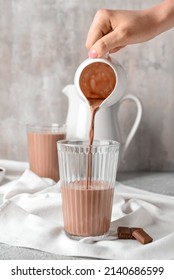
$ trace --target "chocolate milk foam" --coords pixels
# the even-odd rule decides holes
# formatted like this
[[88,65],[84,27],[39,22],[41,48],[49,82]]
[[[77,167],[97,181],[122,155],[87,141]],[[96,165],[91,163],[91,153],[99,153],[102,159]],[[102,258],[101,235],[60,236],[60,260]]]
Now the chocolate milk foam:
[[64,228],[67,233],[76,236],[97,236],[105,234],[109,231],[112,209],[114,186],[109,186],[100,181],[92,181],[92,158],[91,147],[94,137],[94,129],[95,115],[104,99],[108,97],[114,89],[116,82],[115,74],[111,67],[104,63],[95,62],[88,66],[82,71],[80,79],[80,86],[89,103],[91,112],[91,117],[88,142],[89,146],[89,151],[87,159],[87,169],[83,171],[86,172],[86,181],[77,182],[71,183],[62,187],[63,214],[64,216]]

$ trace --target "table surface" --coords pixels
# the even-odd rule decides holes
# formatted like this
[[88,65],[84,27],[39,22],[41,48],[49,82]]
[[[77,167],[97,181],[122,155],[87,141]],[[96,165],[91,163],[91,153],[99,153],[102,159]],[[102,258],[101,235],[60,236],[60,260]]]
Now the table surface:
[[[170,195],[174,196],[174,172],[147,172],[137,172],[139,173],[132,172],[127,173],[121,173],[117,174],[117,181],[122,183],[128,186],[134,187],[138,189],[145,190],[166,195]],[[68,259],[66,260],[85,259],[83,258],[69,257],[56,254],[53,254],[45,252],[32,249],[10,246],[6,244],[0,243],[0,260],[23,260],[21,259],[29,260],[63,260]]]

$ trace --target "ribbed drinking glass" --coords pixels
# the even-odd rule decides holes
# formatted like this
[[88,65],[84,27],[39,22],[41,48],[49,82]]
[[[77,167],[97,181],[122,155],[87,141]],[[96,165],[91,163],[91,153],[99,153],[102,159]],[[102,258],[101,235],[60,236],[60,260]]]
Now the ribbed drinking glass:
[[79,238],[87,236],[99,236],[107,234],[109,230],[111,218],[113,197],[116,177],[119,149],[119,142],[108,140],[94,140],[93,145],[89,147],[88,142],[82,141],[68,141],[66,140],[57,142],[61,190],[65,231],[70,237]]

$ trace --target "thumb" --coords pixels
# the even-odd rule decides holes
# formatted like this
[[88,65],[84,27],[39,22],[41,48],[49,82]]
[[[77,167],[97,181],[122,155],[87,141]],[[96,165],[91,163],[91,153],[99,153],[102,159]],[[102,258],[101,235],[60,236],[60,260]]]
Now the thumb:
[[118,39],[117,41],[117,34],[116,30],[114,30],[101,38],[95,42],[95,43],[91,48],[88,54],[88,56],[92,58],[97,57],[101,57],[105,55],[105,54],[111,50],[119,48],[122,46],[121,41],[120,43]]

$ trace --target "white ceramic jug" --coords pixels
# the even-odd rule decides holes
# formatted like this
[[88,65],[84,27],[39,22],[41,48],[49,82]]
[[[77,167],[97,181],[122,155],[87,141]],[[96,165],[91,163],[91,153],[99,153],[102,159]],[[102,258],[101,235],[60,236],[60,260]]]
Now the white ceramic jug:
[[[104,64],[108,66],[107,67],[111,68],[115,77],[116,82],[112,92],[111,93],[108,97],[104,99],[102,103],[100,104],[99,108],[107,107],[112,105],[118,102],[123,95],[124,92],[126,87],[127,81],[126,73],[124,69],[118,61],[112,57],[111,57],[107,55],[106,57],[91,59],[93,58],[88,58],[81,63],[77,69],[75,75],[74,79],[74,83],[75,85],[80,98],[85,102],[88,104],[88,101],[85,96],[81,89],[80,84],[80,79],[82,75],[84,78],[83,71],[85,68],[90,67],[90,72],[92,68],[91,68],[94,63],[97,63],[100,70],[100,65]],[[91,71],[91,79],[93,73]]]
[[[124,157],[125,153],[137,130],[141,120],[142,112],[142,106],[140,100],[136,96],[130,95],[126,95],[120,98],[118,102],[113,105],[108,107],[104,107],[97,111],[95,119],[95,123],[94,136],[95,139],[107,139],[119,141],[121,146],[121,150],[120,159]],[[73,140],[71,139],[87,140],[88,138],[90,119],[90,111],[89,107],[86,102],[82,101],[77,92],[75,85],[67,85],[63,90],[64,94],[68,97],[68,103],[69,103],[67,116],[66,120],[67,128],[67,138]],[[123,141],[121,133],[121,129],[118,120],[117,116],[118,110],[121,104],[126,100],[130,100],[134,102],[136,106],[137,110],[136,118],[132,127],[127,137],[126,141]]]

